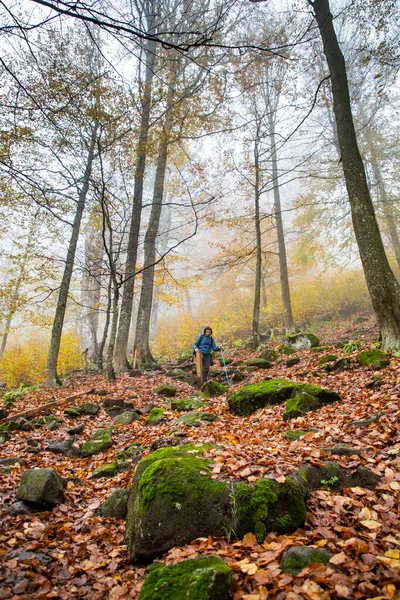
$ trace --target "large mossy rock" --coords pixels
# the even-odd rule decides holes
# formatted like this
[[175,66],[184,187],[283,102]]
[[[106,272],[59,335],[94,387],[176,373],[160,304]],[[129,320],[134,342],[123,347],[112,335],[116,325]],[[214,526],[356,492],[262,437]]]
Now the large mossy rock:
[[310,384],[300,383],[282,379],[272,379],[260,383],[242,387],[228,396],[227,398],[230,409],[236,414],[243,416],[251,414],[257,410],[269,405],[281,404],[290,398],[295,391],[303,391],[317,398],[323,403],[333,402],[339,400],[340,396],[335,392]]
[[265,349],[259,356],[259,358],[263,359],[269,362],[273,362],[278,359],[278,354],[275,350],[271,349]]
[[317,563],[327,565],[332,557],[334,555],[323,549],[304,546],[295,546],[297,547],[292,547],[282,555],[280,562],[280,568],[283,573],[287,573],[296,576],[306,567],[307,567],[311,564]]
[[17,492],[17,499],[21,501],[44,507],[54,506],[64,502],[64,494],[65,480],[57,474],[55,470],[51,468],[42,468],[38,469],[31,469],[25,470],[22,474],[19,486]]
[[171,401],[171,406],[172,410],[181,411],[192,411],[196,409],[202,409],[206,404],[206,402],[200,400],[192,397],[188,397],[183,399],[175,400]]
[[133,560],[149,560],[175,546],[183,545],[198,537],[213,535],[241,536],[253,531],[261,543],[268,531],[290,532],[304,525],[306,514],[304,498],[306,494],[304,484],[298,479],[287,477],[285,484],[263,478],[254,483],[212,480],[212,462],[201,455],[206,447],[187,445],[160,449],[141,460],[136,469],[128,502],[126,541]]
[[209,380],[203,384],[201,388],[201,392],[207,396],[219,396],[226,393],[228,391],[228,387],[215,380]]
[[147,420],[146,419],[145,425],[151,426],[156,425],[162,423],[165,419],[165,411],[162,409],[158,407],[153,407],[150,411]]
[[286,335],[285,338],[285,345],[290,348],[294,350],[308,349],[320,346],[320,341],[317,336],[311,333],[301,332],[301,333]]
[[230,498],[230,489],[228,483],[211,480],[210,460],[202,459],[203,448],[188,445],[160,449],[141,460],[136,469],[129,497],[126,530],[126,540],[132,558],[136,560],[149,560],[175,546],[183,545],[198,537],[212,535],[223,536],[226,532],[224,526],[224,515],[229,514]]
[[113,427],[107,427],[109,428],[99,429],[94,432],[89,440],[84,443],[81,448],[81,455],[85,457],[91,456],[111,447],[113,443],[112,437]]
[[216,556],[204,556],[190,559],[166,566],[160,563],[154,563],[149,569],[149,574],[146,578],[138,600],[228,600],[228,594],[232,580],[232,571],[222,559]]
[[265,359],[261,358],[255,358],[247,361],[247,366],[251,367],[255,367],[259,369],[268,369],[272,367],[272,363],[269,361]]
[[320,409],[323,405],[332,403],[341,399],[338,394],[329,390],[323,390],[323,394],[313,390],[306,391],[308,390],[301,388],[293,391],[291,396],[286,403],[286,409],[283,418],[284,421],[301,416],[302,416],[308,412]]
[[379,349],[374,349],[366,350],[362,352],[357,355],[357,361],[360,365],[365,366],[369,366],[376,361],[380,361],[381,360],[386,359],[386,353]]
[[125,411],[119,415],[115,416],[114,420],[116,424],[124,425],[128,425],[135,421],[139,420],[141,418],[140,417],[137,412],[133,411]]

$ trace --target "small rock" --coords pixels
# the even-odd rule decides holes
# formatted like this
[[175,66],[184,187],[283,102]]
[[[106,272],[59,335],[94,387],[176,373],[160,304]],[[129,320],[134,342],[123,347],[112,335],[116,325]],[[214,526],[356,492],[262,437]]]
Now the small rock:
[[25,502],[32,503],[45,507],[51,505],[61,504],[64,500],[64,489],[65,481],[57,473],[53,468],[41,468],[39,469],[27,469],[22,474],[17,492],[17,499]]
[[72,436],[81,434],[84,430],[85,428],[85,424],[81,424],[73,428],[67,430],[67,433]]
[[323,549],[304,546],[293,546],[281,556],[280,567],[282,572],[290,574],[294,576],[298,575],[303,569],[311,564],[316,563],[328,564],[333,555],[329,552]]
[[286,360],[286,366],[290,368],[290,367],[294,366],[300,362],[300,358],[295,356]]
[[159,386],[158,386],[155,391],[157,394],[162,395],[167,397],[171,397],[175,396],[177,390],[176,387],[168,384],[163,384]]
[[101,508],[101,513],[103,518],[112,517],[119,519],[125,519],[127,512],[127,501],[129,493],[129,489],[116,489],[113,493],[103,504]]
[[133,369],[129,371],[128,376],[131,377],[139,377],[144,375],[144,372],[138,369]]
[[27,503],[22,501],[18,501],[9,506],[8,510],[7,511],[10,516],[15,516],[23,514],[32,514],[34,511],[33,507],[31,506]]
[[140,418],[138,414],[136,412],[132,411],[128,411],[116,416],[114,419],[115,423],[122,425],[128,425],[135,421],[139,420]]

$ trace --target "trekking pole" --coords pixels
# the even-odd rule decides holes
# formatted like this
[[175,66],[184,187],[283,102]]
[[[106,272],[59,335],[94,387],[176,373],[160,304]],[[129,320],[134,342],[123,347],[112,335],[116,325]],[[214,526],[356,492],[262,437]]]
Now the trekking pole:
[[224,356],[224,353],[222,349],[221,350],[221,356],[223,364],[224,371],[226,376],[227,384],[229,387],[231,384],[231,382],[230,382],[227,368]]

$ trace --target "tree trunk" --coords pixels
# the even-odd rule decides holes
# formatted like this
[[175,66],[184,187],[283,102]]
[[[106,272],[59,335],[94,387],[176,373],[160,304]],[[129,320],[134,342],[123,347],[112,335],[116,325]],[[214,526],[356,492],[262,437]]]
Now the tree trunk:
[[114,365],[116,370],[120,371],[128,367],[127,350],[132,311],[135,275],[142,206],[144,172],[145,170],[152,90],[152,81],[154,74],[154,66],[156,54],[156,42],[151,40],[147,42],[146,59],[146,68],[144,90],[141,105],[141,119],[139,135],[136,150],[137,155],[134,182],[134,191],[132,211],[125,268],[125,281],[123,289],[117,337],[116,336]]
[[98,363],[99,353],[98,328],[99,324],[99,310],[101,294],[101,267],[104,250],[101,240],[101,235],[99,231],[90,224],[87,231],[85,242],[85,267],[82,277],[81,292],[82,304],[81,329],[81,345],[83,350],[88,350],[88,359],[94,363]]
[[118,286],[116,281],[114,277],[112,292],[112,320],[109,343],[107,348],[106,365],[106,380],[109,382],[113,382],[116,380],[114,368],[114,352],[115,342],[117,330],[118,314],[119,292]]
[[335,115],[345,180],[351,211],[354,230],[369,292],[381,334],[383,350],[400,350],[400,287],[391,269],[386,256],[367,183],[365,171],[357,143],[351,108],[345,62],[334,29],[328,0],[308,0],[314,9],[314,13],[320,32],[331,76]]
[[110,276],[107,293],[107,300],[106,317],[104,325],[102,338],[99,345],[98,360],[97,362],[98,366],[98,370],[101,374],[103,371],[103,355],[108,333],[109,326],[111,317],[112,297],[112,279],[110,274]]
[[[258,140],[255,141],[254,156],[255,175],[254,198],[254,204],[255,210],[254,219],[256,238],[256,259],[255,276],[254,299],[253,309],[252,330],[252,339],[253,345],[255,348],[260,344],[259,331],[260,304],[261,290],[261,279],[262,259],[260,213],[260,174],[258,148]],[[258,136],[259,131],[257,131]]]
[[88,154],[87,162],[82,185],[77,204],[75,216],[72,228],[72,232],[67,254],[66,262],[63,275],[52,329],[50,345],[46,369],[46,379],[47,385],[51,386],[62,383],[57,374],[57,364],[67,302],[70,284],[74,263],[81,222],[89,186],[89,182],[91,174],[98,126],[96,125],[93,129]]
[[286,333],[292,333],[295,329],[291,304],[290,290],[288,272],[286,250],[283,226],[279,187],[279,181],[276,146],[275,135],[275,126],[273,112],[269,111],[269,130],[271,146],[271,160],[274,200],[274,212],[276,224],[278,248],[280,274],[281,292],[284,316],[284,325]]
[[154,280],[156,253],[156,243],[159,229],[164,193],[165,174],[166,170],[168,153],[169,135],[172,124],[172,109],[178,63],[176,62],[171,73],[167,97],[165,116],[165,121],[158,150],[158,156],[154,187],[152,207],[144,244],[145,251],[144,256],[144,268],[142,278],[141,294],[139,303],[135,336],[134,354],[136,350],[142,364],[150,364],[155,362],[149,347],[150,331],[150,323],[154,291]]

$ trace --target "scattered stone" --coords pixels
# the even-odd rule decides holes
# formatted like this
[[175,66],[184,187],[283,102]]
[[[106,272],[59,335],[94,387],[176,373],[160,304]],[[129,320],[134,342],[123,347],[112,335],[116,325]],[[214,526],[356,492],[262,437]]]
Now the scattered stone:
[[175,400],[171,401],[171,406],[172,410],[179,411],[190,411],[203,408],[206,404],[206,402],[197,399],[192,397],[182,398],[184,399]]
[[368,450],[365,447],[359,448],[350,447],[344,444],[339,444],[335,447],[323,447],[320,449],[328,454],[349,456],[358,455]]
[[220,396],[228,391],[228,387],[220,382],[214,380],[210,380],[202,384],[201,390],[202,393],[207,396]]
[[57,441],[49,443],[46,449],[51,452],[61,454],[72,458],[80,456],[80,451],[78,447],[74,443],[74,438],[69,438],[62,441]]
[[15,516],[23,514],[31,514],[35,512],[34,508],[30,505],[27,503],[22,501],[18,501],[9,506],[8,510],[7,511],[10,516]]
[[342,358],[332,363],[330,362],[326,364],[325,363],[324,370],[328,372],[339,371],[346,371],[351,369],[351,363],[350,358]]
[[184,598],[188,600],[228,600],[229,592],[232,581],[232,572],[229,566],[220,558],[216,556],[210,555],[188,559],[166,566],[160,563],[154,563],[150,568],[140,593],[139,600],[179,600]]
[[64,410],[64,414],[66,417],[73,418],[77,418],[81,416],[81,414],[77,409],[73,408],[67,408]]
[[78,406],[77,410],[82,414],[89,415],[97,415],[100,409],[99,405],[95,403],[88,402],[82,404]]
[[84,458],[98,453],[104,450],[110,448],[113,444],[112,435],[113,427],[109,427],[104,429],[99,429],[94,432],[89,440],[84,443],[81,448],[81,454]]
[[271,379],[260,383],[242,387],[238,390],[228,395],[227,399],[230,409],[236,414],[246,416],[265,406],[281,404],[291,397],[296,390],[303,390],[307,393],[317,398],[323,403],[329,403],[340,400],[340,396],[335,392],[316,386],[309,384],[281,379]]
[[294,366],[300,362],[300,358],[298,357],[292,357],[286,360],[286,366],[289,368],[293,366]]
[[101,389],[103,390],[97,390],[99,391],[95,392],[98,396],[105,396],[109,393],[107,392],[109,391]]
[[177,390],[175,386],[167,384],[162,384],[156,388],[155,392],[160,395],[166,396],[167,397],[171,397],[175,396]]
[[4,409],[0,408],[0,420],[2,420],[6,418],[7,418],[8,415],[8,411]]
[[273,366],[271,362],[262,358],[255,358],[247,361],[247,366],[254,367],[261,369],[268,369],[272,367]]
[[168,371],[167,371],[166,375],[170,377],[174,378],[178,380],[184,380],[187,376],[187,372],[182,369],[178,368],[176,368]]
[[386,359],[380,359],[382,360],[377,360],[372,362],[370,366],[371,370],[375,370],[375,371],[384,369],[385,368],[390,365],[390,360]]
[[150,413],[153,408],[158,408],[158,406],[153,403],[149,403],[141,410],[142,414],[146,414]]
[[127,502],[129,493],[129,489],[116,489],[113,493],[103,504],[101,508],[101,513],[103,518],[112,517],[118,519],[125,519],[127,512]]
[[83,432],[85,428],[85,424],[81,424],[73,428],[67,430],[67,432],[68,434],[73,436],[75,435],[79,435]]
[[294,441],[299,439],[307,434],[310,430],[290,430],[286,432],[285,433],[283,437],[288,440],[290,441]]
[[9,431],[6,431],[2,430],[4,431],[0,431],[0,444],[4,444],[5,443],[9,440],[10,436],[10,435]]
[[368,382],[365,386],[366,389],[372,389],[379,388],[381,385],[380,377],[379,376],[375,374],[370,382]]
[[125,410],[125,403],[124,399],[120,399],[106,398],[103,403],[103,407],[106,413],[111,416],[114,417],[119,414],[122,414]]
[[27,446],[25,450],[26,452],[33,453],[37,453],[41,451],[40,446],[40,441],[36,439],[27,439],[26,442]]
[[179,425],[181,424],[189,426],[198,427],[205,423],[209,423],[218,421],[220,419],[215,415],[210,413],[204,412],[190,412],[175,419],[174,424]]
[[169,436],[171,437],[155,440],[151,443],[150,447],[151,453],[161,448],[163,448],[181,445],[181,444],[186,443],[182,439],[182,437],[186,437],[186,432],[175,432],[175,435]]
[[263,359],[270,362],[274,362],[278,357],[278,353],[275,350],[271,349],[266,349],[260,354],[259,358]]
[[229,377],[231,381],[235,382],[239,382],[244,380],[245,378],[246,380],[246,374],[241,371],[242,370],[234,369],[229,373]]
[[163,409],[155,407],[156,408],[152,408],[147,419],[145,423],[145,425],[155,425],[159,424],[165,420],[165,412]]
[[144,447],[139,442],[135,442],[128,446],[123,450],[116,453],[117,460],[122,461],[128,461],[135,462],[140,458],[140,454],[144,451]]
[[351,487],[360,487],[368,489],[375,489],[380,480],[380,477],[368,469],[361,466],[354,471],[350,469],[344,469],[336,461],[327,461],[324,465],[319,467],[312,465],[307,465],[299,468],[295,474],[295,478],[306,486],[307,494],[322,487],[328,488],[337,491]]
[[286,355],[290,355],[294,353],[295,351],[295,350],[291,348],[284,345],[281,345],[278,349],[280,353]]
[[139,420],[141,418],[140,417],[137,412],[133,411],[128,411],[116,416],[114,419],[115,423],[122,425],[128,425],[135,421]]
[[37,469],[27,469],[22,474],[17,492],[17,499],[28,503],[32,503],[43,507],[47,507],[63,503],[64,501],[64,492],[65,480],[57,474],[55,470],[51,468],[41,468]]
[[364,420],[357,420],[352,422],[350,426],[359,427],[367,426],[373,423],[378,423],[382,417],[386,415],[386,411],[380,411],[369,418]]
[[246,372],[249,373],[253,373],[257,371],[257,367],[255,366],[245,366],[241,369]]
[[38,417],[33,421],[34,426],[41,426],[45,425],[47,426],[53,423],[57,423],[59,426],[62,420],[58,418],[53,416],[47,415],[43,415]]
[[24,464],[22,459],[18,457],[7,457],[9,458],[4,458],[0,459],[0,465],[3,466],[20,466]]
[[332,557],[334,555],[321,548],[316,548],[305,546],[293,546],[283,554],[280,561],[280,568],[283,573],[287,573],[296,576],[306,567],[312,564],[317,563],[327,565]]
[[91,475],[91,479],[110,478],[115,476],[120,473],[125,472],[131,469],[132,465],[122,461],[118,461],[114,461],[100,466],[95,469]]
[[291,349],[296,350],[309,349],[313,347],[319,347],[320,343],[319,339],[314,334],[310,333],[301,332],[301,333],[286,335],[284,345]]
[[144,372],[141,370],[137,369],[133,369],[129,371],[128,374],[129,377],[140,377],[144,375]]
[[58,430],[60,427],[60,423],[59,423],[56,421],[51,421],[46,427],[47,430],[52,431]]
[[328,363],[336,361],[338,357],[337,356],[337,355],[332,354],[328,354],[321,358],[318,364],[320,365],[324,365]]
[[15,422],[19,430],[26,431],[31,431],[34,427],[32,422],[22,417],[19,418],[15,420]]

